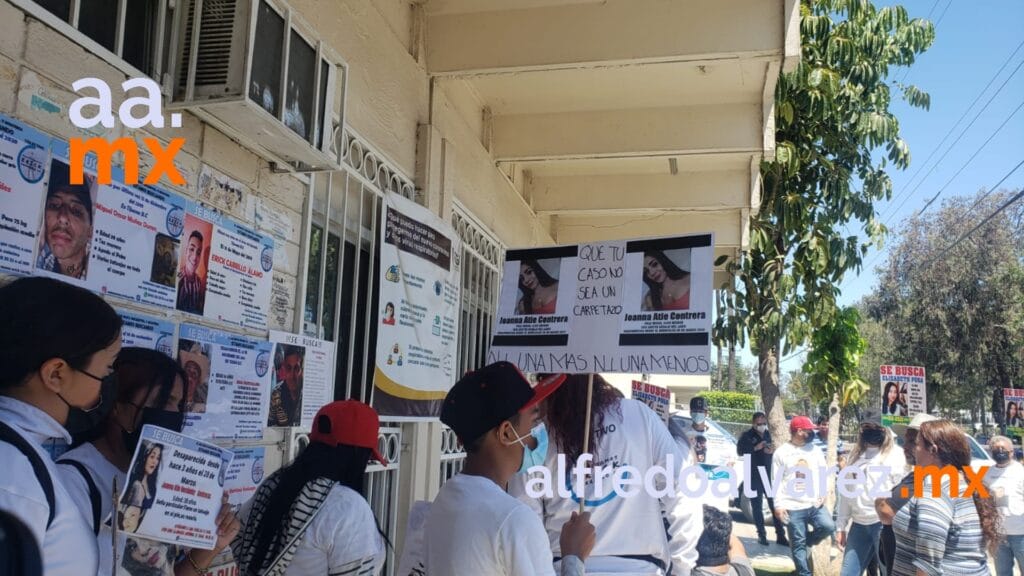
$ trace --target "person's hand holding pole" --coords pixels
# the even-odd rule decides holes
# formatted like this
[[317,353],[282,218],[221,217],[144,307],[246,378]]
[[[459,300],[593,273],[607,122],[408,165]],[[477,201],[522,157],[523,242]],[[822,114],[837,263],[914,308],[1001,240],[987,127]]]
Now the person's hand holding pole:
[[571,518],[563,525],[560,536],[560,547],[562,556],[577,556],[581,561],[585,561],[592,551],[596,541],[596,532],[594,527],[590,522],[590,513],[579,514],[573,511]]

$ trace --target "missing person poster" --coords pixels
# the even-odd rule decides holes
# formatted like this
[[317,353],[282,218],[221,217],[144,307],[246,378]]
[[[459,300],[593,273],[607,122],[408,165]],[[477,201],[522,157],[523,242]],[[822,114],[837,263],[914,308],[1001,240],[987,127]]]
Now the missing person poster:
[[0,116],[0,271],[18,274],[27,274],[31,272],[43,202],[47,171],[49,167],[49,137],[19,122],[4,116]]
[[194,437],[205,439],[262,439],[267,417],[267,401],[271,377],[270,369],[272,346],[270,342],[257,340],[200,326],[184,324],[179,329],[178,361],[186,375],[184,399],[186,412],[184,431]]
[[177,269],[178,282],[175,308],[210,319],[250,328],[266,329],[271,295],[274,243],[273,238],[253,231],[236,223],[218,212],[193,203],[185,217],[181,239],[181,255]]
[[1019,439],[1024,439],[1024,389],[1003,388],[1004,410],[1004,422],[1006,429],[1006,435],[1010,437],[1015,437]]
[[273,379],[270,394],[267,427],[300,427],[307,430],[311,428],[315,414],[321,407],[334,400],[335,347],[333,342],[277,331],[270,331],[270,339],[273,344]]
[[219,511],[227,472],[234,454],[229,450],[154,426],[144,425],[141,440],[130,465],[128,479],[118,503],[117,514],[118,529],[126,535],[207,550],[214,548],[217,536],[216,518]]
[[645,404],[667,423],[670,415],[669,407],[671,394],[668,388],[640,381],[632,380],[632,398]]
[[459,375],[456,371],[461,281],[461,243],[451,226],[425,208],[396,194],[387,193],[382,213],[380,252],[379,312],[377,330],[376,368],[374,382],[373,405],[382,416],[428,418],[439,417],[441,402]]
[[628,241],[611,241],[560,247],[508,251],[488,362],[509,360],[525,372],[689,374],[710,373],[710,335],[712,316],[713,235],[709,234]]
[[117,310],[123,322],[122,329],[122,346],[127,347],[138,347],[156,350],[168,356],[173,358],[175,324],[168,320],[122,310]]
[[917,413],[927,413],[927,397],[925,368],[916,366],[882,365],[880,369],[882,424],[888,426],[895,424],[908,424]]
[[265,447],[261,446],[234,448],[234,458],[228,468],[225,479],[224,489],[228,496],[228,504],[234,506],[240,506],[249,500],[254,495],[256,488],[263,480],[265,471]]

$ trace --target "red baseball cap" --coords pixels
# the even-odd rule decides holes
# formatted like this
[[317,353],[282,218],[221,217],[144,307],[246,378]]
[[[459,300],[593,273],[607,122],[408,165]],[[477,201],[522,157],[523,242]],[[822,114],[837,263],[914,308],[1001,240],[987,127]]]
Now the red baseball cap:
[[798,430],[816,430],[817,426],[806,416],[794,416],[790,422],[790,432]]
[[379,416],[373,408],[361,402],[353,400],[333,402],[322,407],[317,413],[309,437],[310,441],[333,446],[344,445],[370,449],[373,458],[383,465],[387,465],[387,460],[378,452]]

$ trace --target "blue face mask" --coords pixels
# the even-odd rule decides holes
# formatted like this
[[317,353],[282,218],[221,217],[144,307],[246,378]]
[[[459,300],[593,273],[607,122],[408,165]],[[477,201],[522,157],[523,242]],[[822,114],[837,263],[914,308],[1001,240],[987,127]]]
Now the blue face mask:
[[521,466],[517,473],[522,474],[527,473],[530,468],[536,466],[542,466],[546,457],[548,446],[548,436],[545,424],[541,423],[536,426],[531,430],[529,435],[536,439],[537,443],[537,448],[531,449],[523,440],[529,436],[523,436],[515,439],[523,446],[524,450]]
[[699,425],[704,423],[706,419],[706,413],[696,412],[692,414],[692,419],[693,423]]

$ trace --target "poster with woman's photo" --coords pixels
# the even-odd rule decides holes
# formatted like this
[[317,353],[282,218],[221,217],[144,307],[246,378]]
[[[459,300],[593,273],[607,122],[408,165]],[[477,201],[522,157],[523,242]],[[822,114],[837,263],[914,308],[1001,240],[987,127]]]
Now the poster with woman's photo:
[[571,311],[574,304],[578,272],[577,246],[513,250],[507,252],[504,267],[503,281],[494,335],[499,345],[543,346],[565,344],[569,337]]
[[217,538],[216,517],[220,509],[226,474],[234,455],[227,449],[164,429],[145,424],[142,431],[141,440],[129,468],[128,479],[118,502],[116,519],[118,530],[125,535],[201,549],[213,549]]
[[881,393],[880,406],[883,425],[890,426],[894,424],[908,424],[917,413],[927,413],[927,397],[925,368],[917,366],[883,365],[880,368],[880,387]]
[[130,537],[120,534],[118,560],[116,576],[174,576],[177,559],[183,547],[164,542],[160,542],[143,538]]
[[49,166],[49,137],[13,119],[0,115],[0,265],[0,271],[26,275],[31,272],[41,213],[47,173]]
[[88,287],[90,259],[94,245],[94,230],[95,210],[99,188],[95,173],[85,167],[82,184],[71,184],[66,142],[53,141],[51,145],[53,149],[43,207],[43,217],[40,222],[35,267],[36,272],[42,275],[49,275],[80,286]]
[[272,343],[195,325],[183,324],[179,328],[177,360],[186,375],[184,398],[186,415],[183,431],[195,437],[205,439],[261,439],[266,425],[269,390],[272,377],[271,365]]
[[1004,422],[1006,429],[1006,435],[1020,439],[1024,439],[1024,389],[1003,388],[1004,410]]

